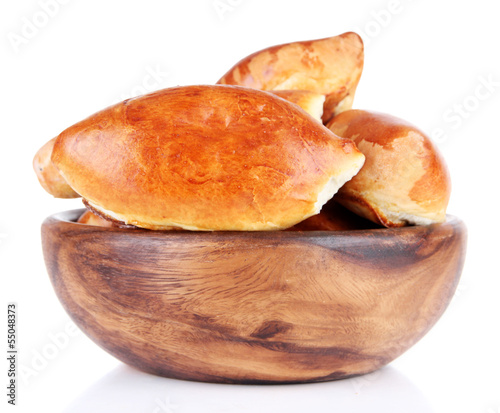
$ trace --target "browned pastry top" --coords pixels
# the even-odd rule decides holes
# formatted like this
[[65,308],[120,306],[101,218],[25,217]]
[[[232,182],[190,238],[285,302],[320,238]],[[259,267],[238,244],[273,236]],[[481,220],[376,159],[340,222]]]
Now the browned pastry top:
[[171,88],[126,101],[99,112],[61,133],[54,147],[52,159],[66,180],[96,210],[127,224],[153,229],[168,229],[174,227],[196,230],[254,230],[277,229],[289,227],[316,213],[345,180],[349,179],[361,168],[364,158],[351,140],[339,138],[296,106],[269,93],[240,87],[215,85]]
[[366,157],[366,162],[361,171],[339,191],[336,199],[344,205],[360,215],[386,226],[400,226],[408,224],[425,224],[444,221],[451,190],[450,178],[446,164],[438,149],[422,131],[404,120],[385,114],[360,110],[350,110],[337,115],[327,126],[336,134],[353,140]]

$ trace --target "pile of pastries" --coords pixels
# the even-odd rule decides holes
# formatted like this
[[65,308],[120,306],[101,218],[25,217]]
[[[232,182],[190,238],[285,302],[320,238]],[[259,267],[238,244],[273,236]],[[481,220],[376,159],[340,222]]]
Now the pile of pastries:
[[161,230],[215,231],[308,230],[337,230],[431,224],[444,221],[451,188],[447,167],[437,148],[421,130],[405,121],[387,114],[351,108],[363,67],[363,42],[357,34],[350,32],[329,38],[278,45],[257,52],[236,63],[216,84],[173,87],[130,99],[100,111],[70,127],[44,145],[35,156],[33,165],[41,185],[53,196],[61,198],[82,197],[87,210],[78,221],[83,224]]

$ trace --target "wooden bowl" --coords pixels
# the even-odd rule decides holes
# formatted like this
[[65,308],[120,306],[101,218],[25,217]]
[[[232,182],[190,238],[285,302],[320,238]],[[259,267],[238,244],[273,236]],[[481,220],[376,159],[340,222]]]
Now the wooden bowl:
[[74,223],[83,210],[75,210],[56,214],[46,219],[42,226],[43,249],[48,272],[59,299],[76,324],[95,342],[120,360],[141,370],[166,377],[220,383],[285,383],[327,381],[371,372],[388,363],[408,349],[434,325],[449,303],[457,285],[464,261],[466,245],[466,228],[459,219],[450,216],[445,223],[426,226],[348,231],[274,232],[169,232],[99,227]]

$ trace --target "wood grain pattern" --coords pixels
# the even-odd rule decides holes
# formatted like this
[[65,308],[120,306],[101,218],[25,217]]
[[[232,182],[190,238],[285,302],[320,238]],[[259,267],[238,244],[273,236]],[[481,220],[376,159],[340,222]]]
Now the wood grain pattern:
[[83,210],[76,210],[50,216],[42,225],[42,242],[47,268],[54,288],[62,304],[78,326],[96,343],[122,361],[146,372],[173,378],[226,383],[284,383],[326,381],[370,372],[388,363],[408,349],[431,328],[446,308],[458,283],[465,255],[466,229],[459,219],[451,217],[444,223],[421,227],[348,231],[212,233],[168,232],[97,227],[74,223]]

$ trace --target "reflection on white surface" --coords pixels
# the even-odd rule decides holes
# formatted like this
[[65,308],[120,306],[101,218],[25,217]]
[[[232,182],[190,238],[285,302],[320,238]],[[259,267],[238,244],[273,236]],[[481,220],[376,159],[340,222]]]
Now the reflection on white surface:
[[345,412],[384,412],[427,413],[433,411],[429,404],[418,388],[404,375],[392,367],[387,367],[371,374],[354,378],[324,383],[285,385],[231,385],[191,382],[158,377],[141,372],[124,365],[120,365],[90,387],[63,412],[66,413],[92,412],[97,413],[105,412],[136,413],[233,412],[274,412],[284,411],[288,413],[303,412]]

